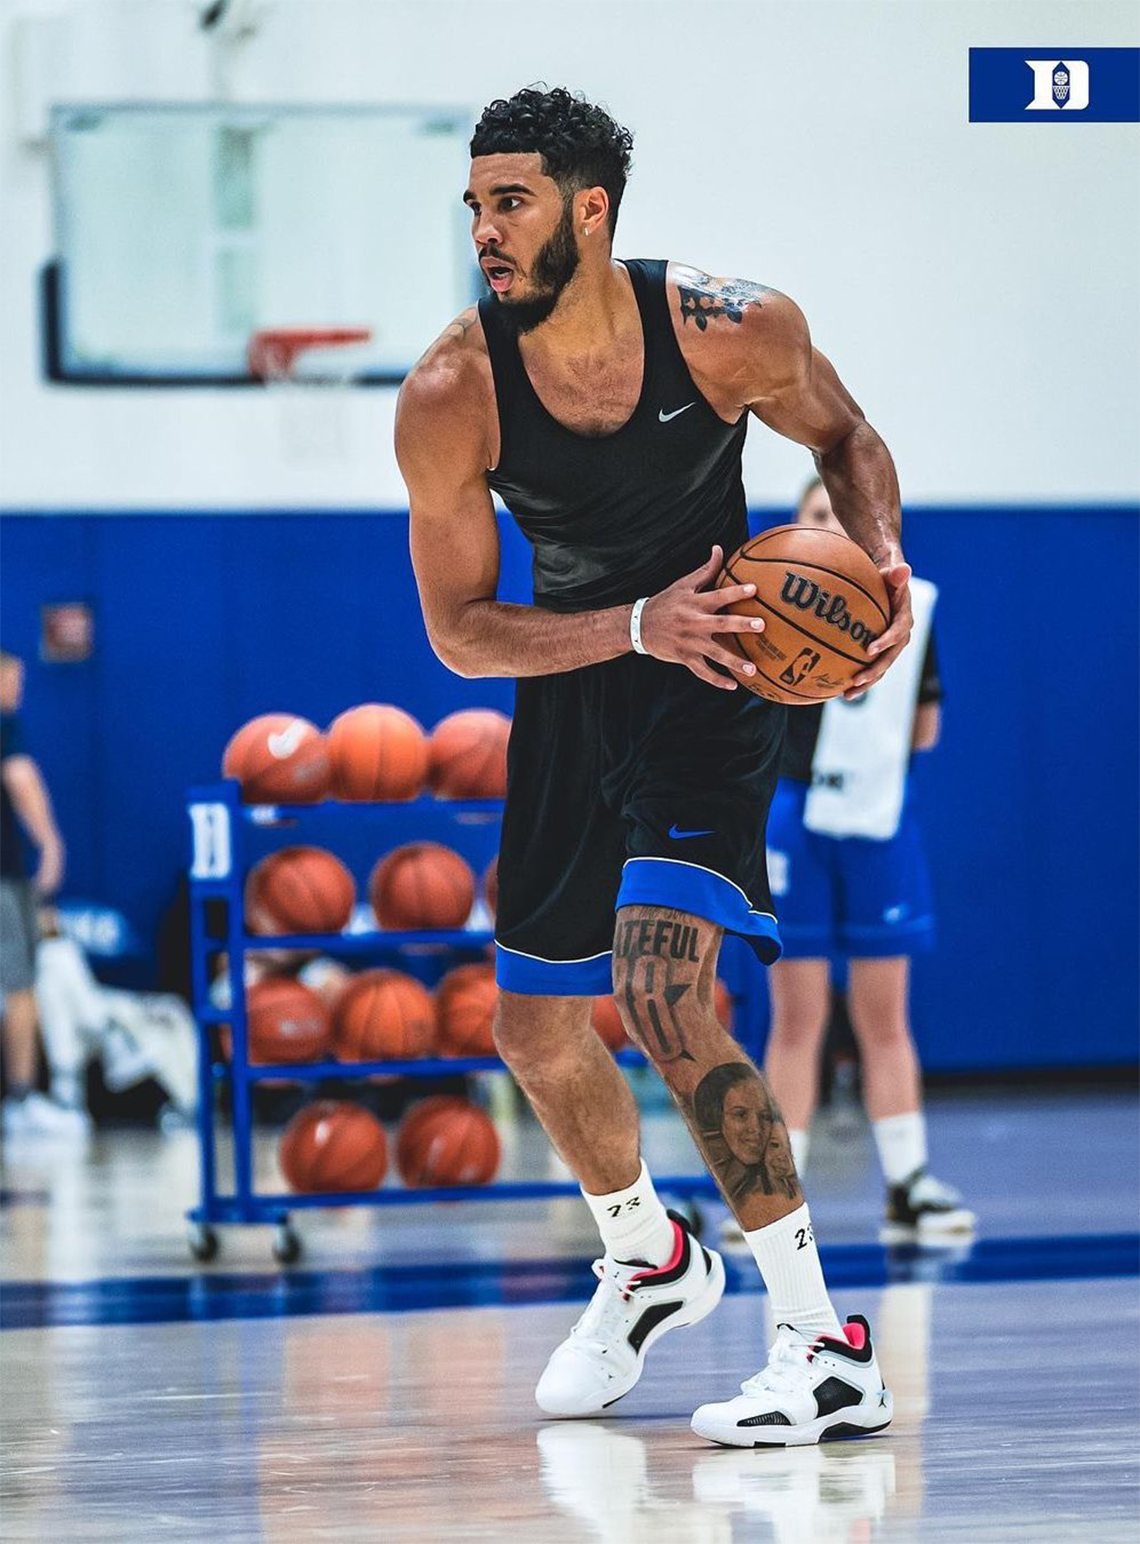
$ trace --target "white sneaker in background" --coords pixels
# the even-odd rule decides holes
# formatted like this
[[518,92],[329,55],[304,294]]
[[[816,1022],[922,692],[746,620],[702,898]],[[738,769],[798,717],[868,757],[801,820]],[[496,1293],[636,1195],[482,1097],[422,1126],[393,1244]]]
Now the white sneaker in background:
[[741,1395],[729,1401],[701,1406],[692,1417],[692,1430],[712,1441],[733,1447],[800,1446],[835,1438],[867,1435],[885,1428],[893,1416],[893,1398],[885,1387],[874,1353],[867,1321],[859,1316],[850,1316],[841,1335],[806,1335],[787,1324],[780,1325],[765,1369],[742,1385]]
[[921,1168],[902,1185],[888,1189],[886,1216],[879,1235],[884,1243],[904,1242],[933,1243],[946,1239],[952,1242],[974,1233],[977,1225],[977,1215],[963,1204],[960,1192]]
[[646,1354],[655,1341],[672,1329],[696,1325],[720,1302],[726,1280],[721,1256],[704,1248],[677,1214],[670,1212],[675,1238],[674,1256],[663,1266],[654,1268],[643,1262],[618,1262],[607,1256],[593,1264],[599,1283],[592,1300],[566,1339],[554,1351],[536,1387],[536,1401],[547,1416],[580,1417],[599,1414],[631,1390],[640,1378]]
[[20,1100],[5,1099],[2,1108],[2,1128],[5,1135],[14,1137],[23,1136],[86,1138],[92,1132],[92,1121],[86,1111],[66,1107],[34,1091]]

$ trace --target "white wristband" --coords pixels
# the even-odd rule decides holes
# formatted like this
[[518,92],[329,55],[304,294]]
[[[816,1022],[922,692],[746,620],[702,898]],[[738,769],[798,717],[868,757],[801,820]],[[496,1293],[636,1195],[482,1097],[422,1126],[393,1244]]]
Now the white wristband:
[[644,655],[648,652],[643,645],[641,634],[641,621],[642,613],[649,597],[647,596],[639,599],[633,605],[630,618],[630,639],[633,650],[638,653]]

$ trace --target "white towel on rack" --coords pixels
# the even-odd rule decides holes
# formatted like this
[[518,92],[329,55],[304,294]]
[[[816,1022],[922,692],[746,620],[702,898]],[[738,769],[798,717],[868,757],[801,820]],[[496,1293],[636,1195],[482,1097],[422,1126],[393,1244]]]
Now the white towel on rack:
[[834,837],[861,837],[886,841],[897,831],[904,800],[918,690],[938,591],[934,583],[913,577],[910,584],[914,624],[910,643],[884,677],[859,699],[850,702],[841,697],[826,702],[812,764],[812,784],[805,804],[804,823],[809,830]]

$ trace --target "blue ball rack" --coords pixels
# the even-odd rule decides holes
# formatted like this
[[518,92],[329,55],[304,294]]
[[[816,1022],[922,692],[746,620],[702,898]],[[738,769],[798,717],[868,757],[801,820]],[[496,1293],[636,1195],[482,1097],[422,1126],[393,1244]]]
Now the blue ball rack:
[[[198,1095],[199,1202],[187,1212],[191,1253],[203,1263],[218,1253],[217,1224],[274,1226],[274,1255],[284,1264],[299,1259],[301,1243],[291,1224],[291,1213],[316,1208],[551,1198],[579,1194],[575,1181],[503,1181],[481,1186],[407,1188],[388,1182],[373,1191],[308,1194],[258,1192],[255,1186],[253,1096],[257,1083],[279,1080],[316,1085],[384,1074],[430,1079],[505,1069],[499,1057],[457,1057],[348,1063],[332,1060],[286,1065],[249,1064],[244,981],[244,956],[269,949],[317,950],[341,957],[405,964],[428,946],[448,960],[483,958],[494,933],[480,929],[266,936],[245,932],[244,888],[256,832],[297,842],[297,828],[314,819],[376,824],[384,839],[376,854],[423,837],[424,823],[499,824],[502,801],[442,801],[429,798],[394,804],[245,805],[237,782],[233,779],[188,790],[190,919],[193,1005],[199,1033]],[[723,969],[735,996],[738,1022],[756,1019],[746,1011],[762,972],[750,950],[740,945]],[[222,1191],[218,1173],[218,1086],[229,1084],[233,1141],[233,1187]],[[659,1190],[684,1200],[718,1194],[708,1173],[656,1176]],[[210,1000],[211,961],[225,954],[231,1007],[218,1009]],[[224,1023],[230,1025],[231,1059],[226,1063],[215,1059],[211,1030]],[[208,927],[208,907],[224,902],[225,931],[212,937]],[[616,1054],[619,1064],[632,1068],[646,1065],[643,1055],[630,1049]]]

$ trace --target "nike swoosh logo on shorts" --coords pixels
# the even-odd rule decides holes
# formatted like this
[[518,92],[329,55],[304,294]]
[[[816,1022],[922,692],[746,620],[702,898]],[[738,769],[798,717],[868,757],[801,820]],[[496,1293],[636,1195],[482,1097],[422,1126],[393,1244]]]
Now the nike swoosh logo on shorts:
[[285,759],[295,752],[305,734],[305,727],[301,722],[296,722],[280,733],[274,733],[269,735],[266,742],[271,755],[278,759]]
[[714,830],[681,830],[675,824],[669,829],[668,836],[674,840],[715,834]]
[[671,412],[667,413],[663,410],[659,409],[659,422],[665,423],[678,416],[696,404],[694,400]]

